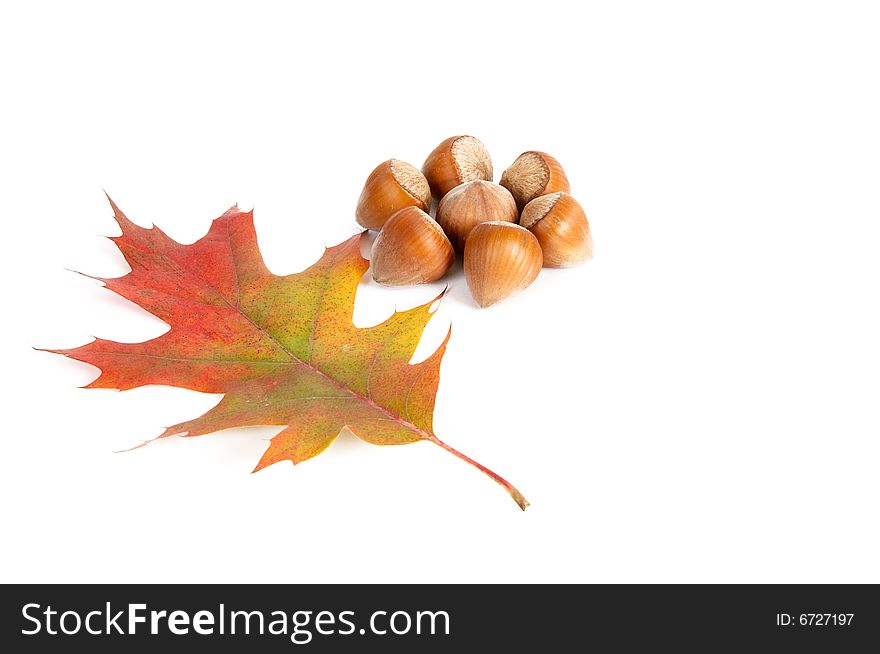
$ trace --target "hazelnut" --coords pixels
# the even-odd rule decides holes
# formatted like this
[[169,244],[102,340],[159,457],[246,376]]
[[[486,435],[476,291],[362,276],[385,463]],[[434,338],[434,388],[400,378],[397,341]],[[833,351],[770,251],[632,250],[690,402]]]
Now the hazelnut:
[[427,181],[420,171],[408,163],[395,159],[390,159],[377,166],[368,177],[358,202],[355,214],[358,223],[367,229],[380,229],[387,220],[396,212],[405,207],[414,206],[426,212],[430,207],[431,199],[430,189]]
[[446,194],[440,202],[437,211],[437,220],[456,249],[460,251],[464,249],[467,236],[478,223],[493,221],[517,222],[518,214],[514,198],[507,189],[491,182],[477,180],[459,185]]
[[374,241],[371,253],[371,268],[373,279],[380,284],[394,286],[418,284],[437,280],[444,275],[455,259],[453,248],[440,226],[426,213],[417,207],[405,207],[389,218]]
[[514,223],[499,221],[481,223],[473,228],[467,240],[464,253],[464,270],[467,284],[476,303],[481,307],[487,307],[529,286],[539,274],[542,264],[542,253],[536,237],[526,229]]
[[588,219],[581,205],[570,194],[558,192],[536,198],[526,205],[520,218],[520,225],[529,230],[536,236],[543,252],[543,265],[550,267],[565,267],[586,261],[592,257],[593,243]]
[[453,136],[445,140],[430,153],[422,167],[422,172],[427,179],[434,197],[441,198],[453,188],[463,183],[476,180],[492,181],[493,173],[490,155],[482,142],[472,136]]

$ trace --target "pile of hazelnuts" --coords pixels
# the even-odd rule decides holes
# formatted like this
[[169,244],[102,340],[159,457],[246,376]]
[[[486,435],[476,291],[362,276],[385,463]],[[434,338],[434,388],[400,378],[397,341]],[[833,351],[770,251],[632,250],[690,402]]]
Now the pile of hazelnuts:
[[[382,285],[399,286],[431,282],[443,277],[454,261],[456,251],[463,252],[465,280],[478,306],[487,307],[531,285],[543,267],[567,267],[591,259],[593,246],[588,220],[580,204],[569,194],[570,188],[565,172],[557,160],[544,152],[525,151],[503,172],[499,184],[494,184],[491,157],[482,142],[468,135],[447,138],[429,154],[420,171],[407,163],[393,158],[376,167],[366,181],[356,209],[357,223],[366,228],[380,231],[372,246],[371,267],[373,279]],[[436,220],[430,215],[432,197],[437,199]]]

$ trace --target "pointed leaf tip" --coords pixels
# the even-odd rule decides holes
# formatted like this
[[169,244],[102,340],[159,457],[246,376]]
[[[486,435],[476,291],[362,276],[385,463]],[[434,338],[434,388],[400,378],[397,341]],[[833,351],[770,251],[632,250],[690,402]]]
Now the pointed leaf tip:
[[125,218],[124,214],[115,202],[109,195],[106,191],[102,189],[104,193],[106,198],[110,205],[113,211],[115,216]]
[[229,221],[243,215],[248,216],[253,214],[253,210],[247,211],[242,211],[237,203],[235,203],[220,216],[217,220],[225,221]]
[[154,438],[146,440],[140,443],[129,448],[118,450],[113,451],[114,454],[126,453],[142,448],[156,440],[161,437],[158,436]]
[[428,310],[430,314],[434,314],[438,310],[443,299],[447,293],[449,288],[448,283],[433,300],[425,304],[428,306]]

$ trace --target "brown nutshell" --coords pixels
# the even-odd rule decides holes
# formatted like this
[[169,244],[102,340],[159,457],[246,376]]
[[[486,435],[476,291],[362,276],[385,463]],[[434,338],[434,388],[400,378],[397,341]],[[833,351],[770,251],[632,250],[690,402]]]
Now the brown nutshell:
[[473,136],[463,135],[450,137],[442,142],[429,154],[422,167],[422,171],[428,182],[434,197],[441,198],[453,188],[463,183],[476,180],[492,181],[493,171],[490,155],[483,143]]
[[378,165],[367,178],[355,211],[356,220],[362,226],[369,229],[380,229],[393,214],[403,208],[413,206],[425,211],[429,210],[431,199],[430,188],[426,179],[418,169],[408,163],[395,159],[391,159]]
[[536,278],[541,270],[542,260],[541,248],[536,238],[531,232],[516,224],[501,221],[478,224],[472,231],[466,243],[464,254],[464,269],[466,281],[474,299],[480,307],[487,307],[528,287]]
[[547,153],[536,151],[528,151],[521,154],[502,174],[500,184],[508,189],[516,200],[517,206],[520,212],[528,202],[539,196],[555,192],[570,192],[570,187],[568,179],[560,163],[553,157]]
[[459,185],[444,196],[437,209],[437,220],[456,249],[462,251],[469,233],[478,224],[491,221],[517,222],[518,214],[514,198],[507,189],[491,182],[477,180]]
[[544,267],[567,267],[586,261],[593,256],[593,241],[587,216],[579,203],[568,193],[558,192],[539,197],[529,202],[523,210],[520,220],[520,225],[529,230],[535,235],[542,249]]
[[373,244],[371,252],[371,270],[373,279],[380,284],[391,286],[411,285],[434,281],[443,276],[452,264],[455,258],[453,247],[438,224],[428,214],[416,207],[407,207],[397,212],[386,222]]

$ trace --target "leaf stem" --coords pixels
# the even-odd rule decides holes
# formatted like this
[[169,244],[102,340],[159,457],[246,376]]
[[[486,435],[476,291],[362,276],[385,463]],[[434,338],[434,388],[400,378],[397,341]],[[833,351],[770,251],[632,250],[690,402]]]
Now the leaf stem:
[[523,511],[529,506],[529,502],[517,488],[498,474],[432,435],[427,435],[429,440],[457,457],[475,467],[492,479],[505,489]]

